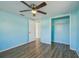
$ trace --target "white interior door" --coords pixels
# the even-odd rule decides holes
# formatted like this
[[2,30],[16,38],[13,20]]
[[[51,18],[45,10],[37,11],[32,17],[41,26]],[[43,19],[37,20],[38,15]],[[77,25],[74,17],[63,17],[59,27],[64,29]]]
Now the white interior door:
[[35,23],[36,27],[35,25],[36,31],[35,36],[36,38],[40,38],[40,23],[38,22]]
[[31,20],[29,20],[29,42],[36,40],[35,39],[35,21]]

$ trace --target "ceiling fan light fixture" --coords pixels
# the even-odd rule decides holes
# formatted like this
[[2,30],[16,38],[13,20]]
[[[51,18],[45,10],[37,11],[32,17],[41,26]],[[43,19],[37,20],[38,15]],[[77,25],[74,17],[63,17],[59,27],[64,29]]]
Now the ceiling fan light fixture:
[[32,13],[35,14],[38,12],[36,10],[32,10]]

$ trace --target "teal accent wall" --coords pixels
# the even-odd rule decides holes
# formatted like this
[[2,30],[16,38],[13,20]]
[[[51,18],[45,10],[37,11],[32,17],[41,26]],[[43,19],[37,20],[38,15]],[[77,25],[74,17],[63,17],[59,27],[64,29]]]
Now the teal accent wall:
[[4,11],[0,11],[0,52],[6,50],[10,48],[13,48],[23,44],[28,43],[28,39],[29,41],[28,36],[28,23],[29,23],[27,18],[22,16],[18,15],[8,12]]
[[54,41],[54,30],[55,32],[54,27],[54,19],[51,19],[51,43],[55,42]]

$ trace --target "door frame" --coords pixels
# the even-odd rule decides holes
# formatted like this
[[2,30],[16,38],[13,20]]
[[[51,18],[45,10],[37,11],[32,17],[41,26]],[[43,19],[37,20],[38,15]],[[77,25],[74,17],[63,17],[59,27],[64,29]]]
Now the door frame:
[[70,44],[70,38],[71,40],[70,35],[70,15],[64,15],[66,16],[61,16],[53,18],[51,18],[51,43],[54,43],[54,30],[55,32],[54,27],[54,20],[59,19],[60,19],[64,18],[69,17],[69,46]]

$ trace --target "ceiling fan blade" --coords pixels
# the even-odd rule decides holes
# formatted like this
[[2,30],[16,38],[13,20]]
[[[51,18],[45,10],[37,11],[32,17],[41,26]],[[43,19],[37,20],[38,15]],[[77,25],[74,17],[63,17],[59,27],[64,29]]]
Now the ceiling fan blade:
[[23,16],[25,15],[21,14],[19,15]]
[[48,13],[38,10],[36,11],[38,12],[46,15]]
[[36,10],[37,9],[41,8],[47,5],[46,2],[41,3],[40,5],[36,6]]
[[23,10],[19,12],[25,12],[30,11],[32,10]]
[[30,5],[23,1],[21,1],[22,3],[26,5],[30,8],[32,8]]

